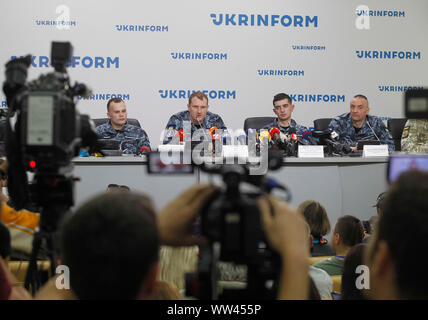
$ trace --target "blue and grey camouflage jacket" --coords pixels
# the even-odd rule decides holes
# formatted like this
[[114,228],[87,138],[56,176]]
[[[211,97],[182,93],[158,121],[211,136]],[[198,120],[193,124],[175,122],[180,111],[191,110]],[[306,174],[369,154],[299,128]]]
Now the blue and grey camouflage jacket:
[[124,154],[134,154],[140,151],[141,147],[144,146],[150,149],[150,142],[148,136],[144,130],[137,126],[131,125],[127,123],[125,125],[122,129],[116,130],[111,126],[110,119],[107,122],[95,128],[100,139],[112,139],[116,140],[121,141],[121,149]]
[[387,144],[389,152],[393,152],[395,149],[394,143],[391,135],[382,121],[379,117],[368,115],[366,116],[366,120],[363,125],[360,131],[357,134],[352,123],[352,119],[349,112],[336,117],[332,119],[330,123],[329,128],[335,131],[339,136],[339,142],[347,145],[351,147],[355,147],[357,142],[361,140],[378,140],[377,136],[382,144]]
[[[190,114],[188,110],[186,110],[175,114],[171,116],[166,126],[165,131],[164,137],[163,144],[168,144],[179,130],[184,130],[183,121],[190,121]],[[227,129],[221,117],[217,114],[208,111],[203,121],[200,126],[191,123],[191,133],[193,134],[195,130],[202,129],[206,129],[208,130],[214,126],[220,129],[226,130]]]
[[289,134],[290,128],[294,128],[296,129],[296,133],[300,142],[304,144],[308,144],[309,142],[305,139],[303,137],[303,133],[309,130],[304,126],[297,124],[295,120],[291,119],[289,127],[283,127],[278,124],[278,120],[276,117],[273,122],[263,127],[261,130],[266,129],[267,129],[269,132],[272,127],[277,127],[281,132],[285,134]]

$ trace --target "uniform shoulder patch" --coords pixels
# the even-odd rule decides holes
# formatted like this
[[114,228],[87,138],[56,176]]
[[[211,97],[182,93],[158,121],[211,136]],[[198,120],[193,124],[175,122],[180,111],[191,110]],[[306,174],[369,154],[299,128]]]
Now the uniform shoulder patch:
[[407,126],[403,129],[402,138],[407,138],[409,134],[409,126]]

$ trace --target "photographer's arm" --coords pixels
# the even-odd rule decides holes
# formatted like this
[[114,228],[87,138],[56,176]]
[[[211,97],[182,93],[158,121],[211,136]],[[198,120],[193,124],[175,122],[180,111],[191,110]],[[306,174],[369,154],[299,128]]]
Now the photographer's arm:
[[280,285],[278,295],[278,299],[297,300],[308,299],[309,277],[309,252],[307,226],[303,218],[295,211],[290,208],[284,203],[270,196],[266,196],[260,199],[259,203],[262,219],[269,243],[281,256],[282,264]]
[[216,187],[208,185],[196,185],[185,191],[172,201],[163,209],[158,213],[157,217],[160,239],[160,243],[163,245],[176,246],[188,246],[200,244],[205,239],[192,234],[192,224],[196,221],[198,213],[205,202],[214,191]]

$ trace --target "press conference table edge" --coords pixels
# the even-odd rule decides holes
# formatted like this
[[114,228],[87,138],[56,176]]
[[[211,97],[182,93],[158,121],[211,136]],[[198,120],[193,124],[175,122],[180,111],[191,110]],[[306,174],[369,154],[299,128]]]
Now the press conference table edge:
[[[321,165],[328,164],[346,164],[369,163],[387,163],[389,158],[390,157],[335,157],[313,158],[305,158],[285,157],[283,160],[283,165],[292,164],[298,165],[301,164],[317,164]],[[106,157],[76,157],[71,161],[76,165],[82,164],[89,165],[102,165],[121,164],[134,165],[147,164],[147,156],[108,156]]]

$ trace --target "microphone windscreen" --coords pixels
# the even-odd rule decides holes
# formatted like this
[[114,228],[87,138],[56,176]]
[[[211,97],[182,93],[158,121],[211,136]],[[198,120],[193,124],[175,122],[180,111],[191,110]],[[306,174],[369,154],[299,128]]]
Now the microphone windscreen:
[[273,138],[275,134],[281,135],[279,134],[281,133],[280,130],[276,127],[272,127],[269,133],[270,133],[270,134]]

